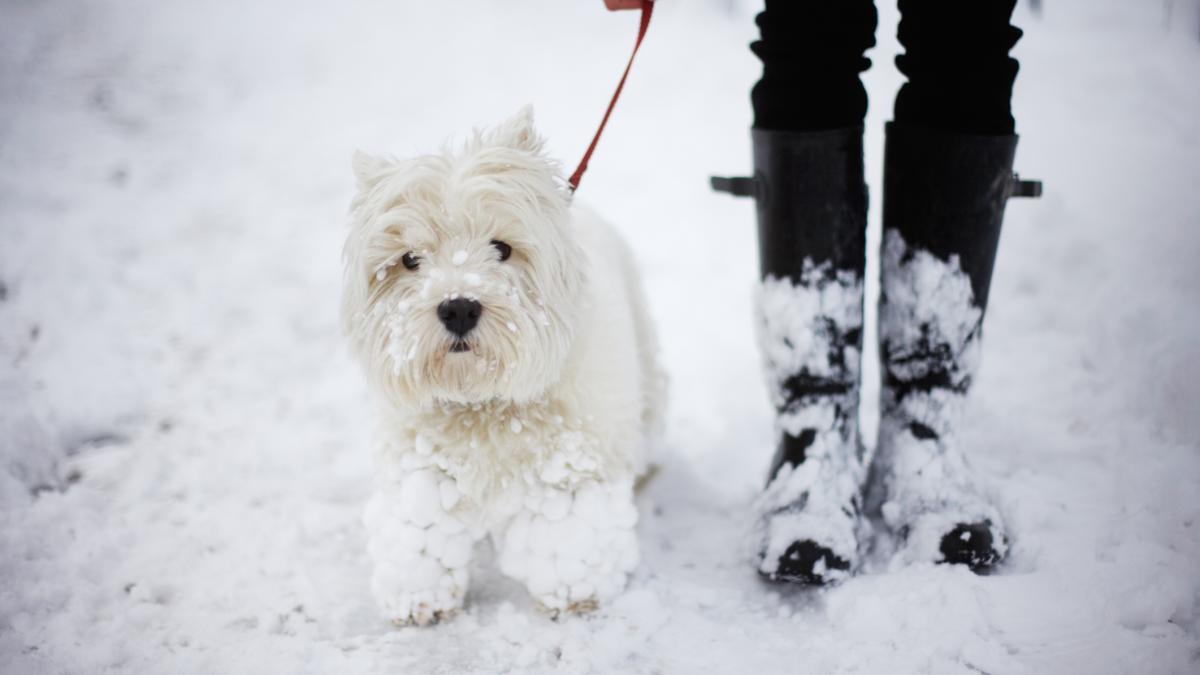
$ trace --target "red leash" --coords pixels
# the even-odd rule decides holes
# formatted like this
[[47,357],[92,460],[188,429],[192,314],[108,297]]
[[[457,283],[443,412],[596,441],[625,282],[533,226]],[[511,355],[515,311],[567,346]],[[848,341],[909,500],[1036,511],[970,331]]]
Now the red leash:
[[588,167],[588,163],[593,153],[624,86],[634,59],[647,31],[654,4],[653,0],[642,0],[640,22],[636,41],[631,55],[597,131],[575,171],[568,180],[571,192],[576,190],[584,173]]

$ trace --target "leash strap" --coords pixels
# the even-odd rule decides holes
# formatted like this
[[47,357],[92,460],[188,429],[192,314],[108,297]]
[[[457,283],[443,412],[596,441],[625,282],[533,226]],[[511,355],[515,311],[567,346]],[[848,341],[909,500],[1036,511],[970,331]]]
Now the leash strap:
[[573,193],[577,188],[606,125],[624,86],[635,57],[647,31],[654,5],[653,0],[642,0],[640,22],[635,44],[628,62],[600,124],[592,140],[575,171],[567,181]]

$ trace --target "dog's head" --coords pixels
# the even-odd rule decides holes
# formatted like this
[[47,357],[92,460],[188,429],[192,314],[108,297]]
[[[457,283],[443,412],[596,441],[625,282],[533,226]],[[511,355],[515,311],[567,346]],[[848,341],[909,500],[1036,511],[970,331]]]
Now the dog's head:
[[354,350],[375,386],[396,404],[423,407],[440,402],[475,403],[496,399],[521,402],[536,398],[558,379],[572,343],[583,276],[583,257],[571,231],[567,212],[570,199],[555,163],[542,154],[543,141],[534,130],[529,107],[494,129],[476,133],[464,146],[400,162],[356,153],[353,164],[358,183],[344,255],[343,323]]

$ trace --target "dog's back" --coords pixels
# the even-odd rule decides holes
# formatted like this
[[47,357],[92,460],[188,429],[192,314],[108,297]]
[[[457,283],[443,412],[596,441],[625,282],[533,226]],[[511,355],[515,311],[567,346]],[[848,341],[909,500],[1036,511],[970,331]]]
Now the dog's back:
[[577,382],[587,384],[586,390],[579,393],[587,402],[584,407],[598,417],[607,416],[611,424],[597,425],[616,429],[641,429],[640,438],[610,438],[611,442],[634,453],[633,462],[639,474],[646,468],[648,447],[662,431],[666,399],[666,377],[659,363],[657,337],[647,307],[639,273],[631,250],[615,228],[588,208],[575,204],[572,208],[571,226],[586,257],[587,290],[572,362],[578,368],[563,378],[578,377]]

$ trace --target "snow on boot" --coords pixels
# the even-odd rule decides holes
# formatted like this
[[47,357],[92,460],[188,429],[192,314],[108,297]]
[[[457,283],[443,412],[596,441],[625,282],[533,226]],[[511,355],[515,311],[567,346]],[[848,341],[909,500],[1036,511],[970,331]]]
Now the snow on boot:
[[758,572],[770,579],[823,585],[846,577],[858,567],[862,539],[861,490],[865,471],[857,421],[863,314],[863,278],[867,198],[863,176],[861,127],[813,132],[753,129],[755,178],[713,179],[714,189],[756,196],[762,279],[757,300],[758,332],[772,401],[777,411],[776,432],[779,439],[766,487],[758,503],[761,538]]
[[943,132],[892,123],[888,125],[885,157],[882,283],[879,317],[880,352],[884,367],[878,449],[871,470],[870,507],[879,510],[887,526],[904,540],[899,553],[907,561],[962,563],[980,571],[999,562],[1007,552],[1007,533],[1000,513],[982,492],[962,452],[956,432],[980,358],[982,323],[1006,200],[1011,196],[1037,196],[1041,184],[1019,181],[1012,172],[1017,136],[990,136]]

